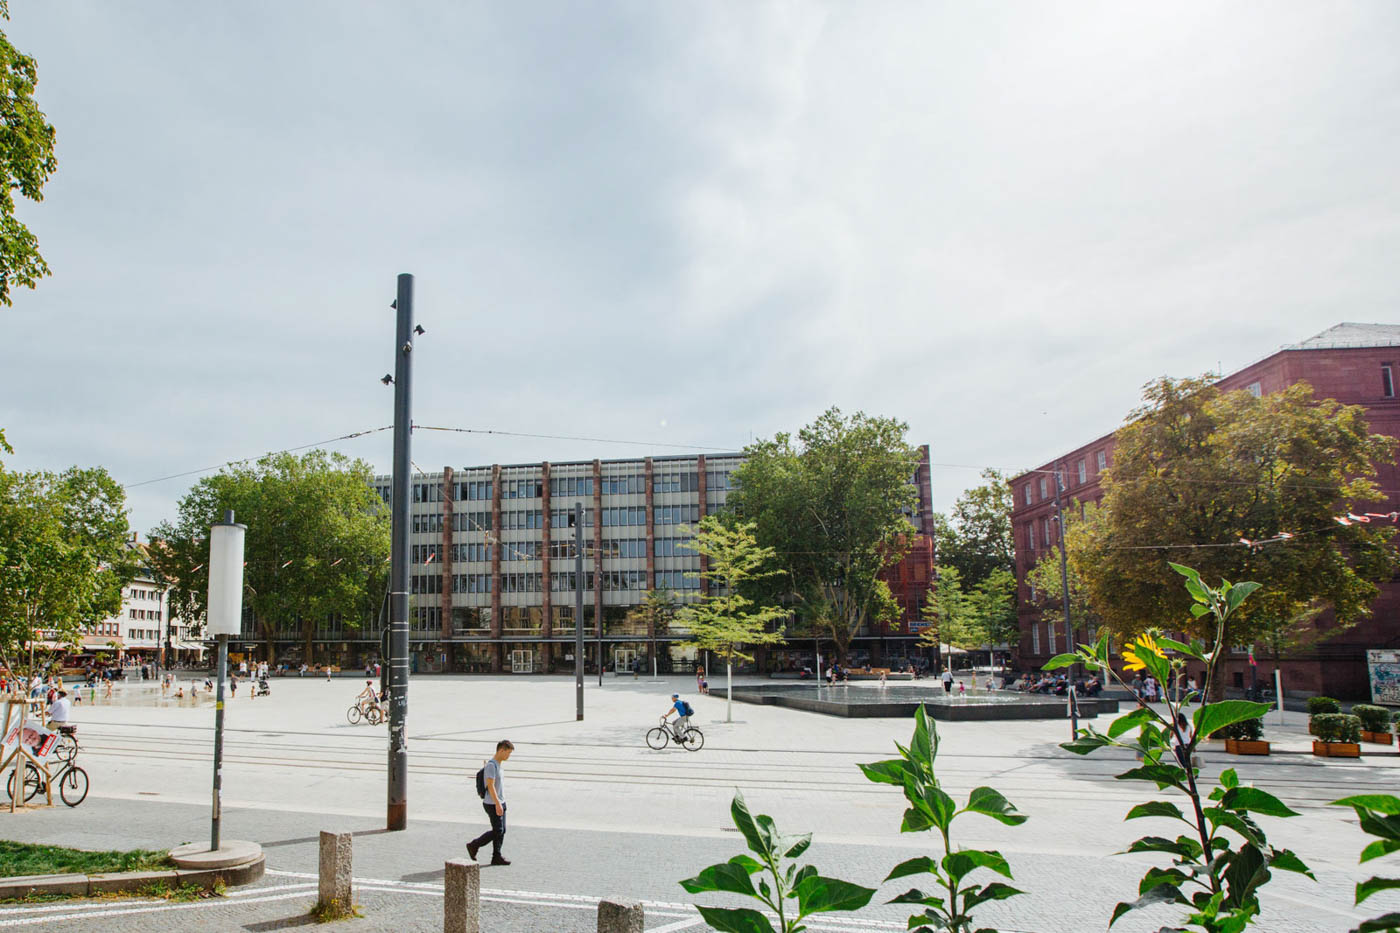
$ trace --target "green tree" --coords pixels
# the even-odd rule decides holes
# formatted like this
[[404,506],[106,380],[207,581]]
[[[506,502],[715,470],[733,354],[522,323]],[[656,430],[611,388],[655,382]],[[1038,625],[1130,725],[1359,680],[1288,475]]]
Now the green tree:
[[1013,639],[1017,631],[1017,621],[1014,603],[1015,578],[1006,570],[996,567],[983,581],[965,590],[961,574],[957,567],[938,567],[936,584],[929,590],[922,615],[932,624],[921,633],[920,643],[935,647],[944,644],[966,650],[986,648],[990,656],[995,646]]
[[[1396,440],[1369,433],[1362,408],[1316,398],[1304,382],[1259,398],[1246,391],[1222,392],[1206,379],[1162,379],[1146,386],[1145,403],[1117,433],[1114,460],[1102,482],[1105,491],[1098,520],[1081,522],[1069,538],[1069,559],[1103,625],[1125,640],[1154,625],[1180,631],[1190,605],[1167,560],[1190,555],[1203,574],[1216,578],[1257,580],[1265,587],[1259,599],[1230,617],[1222,644],[1251,643],[1270,622],[1294,617],[1310,605],[1331,608],[1339,631],[1365,617],[1381,583],[1392,578],[1398,564],[1389,524],[1338,524],[1337,512],[1358,511],[1385,498],[1372,480],[1376,464],[1394,459]],[[1240,540],[1276,539],[1283,532],[1292,537],[1259,547],[1240,545]]]
[[993,571],[1000,569],[1014,574],[1015,560],[1011,521],[1013,495],[1006,476],[998,470],[986,469],[980,474],[984,482],[961,493],[948,515],[936,514],[934,536],[938,564],[942,567],[956,567],[965,586],[972,587],[988,578]]
[[180,502],[178,520],[162,523],[152,531],[151,559],[157,570],[174,583],[170,598],[172,613],[198,625],[205,620],[208,582],[208,530],[229,508],[249,530],[246,537],[245,606],[251,608],[266,641],[269,662],[275,630],[280,626],[297,625],[309,661],[315,633],[330,617],[337,616],[350,628],[359,628],[379,607],[389,549],[389,514],[371,487],[372,469],[368,463],[317,449],[299,457],[288,453],[268,455],[251,467],[237,466],[200,480]]
[[675,593],[669,590],[652,589],[645,593],[642,603],[629,613],[633,620],[645,625],[650,643],[653,666],[656,664],[657,638],[668,634],[670,625],[674,619],[679,608],[679,602]]
[[[1043,618],[1059,629],[1064,624],[1063,601],[1064,587],[1061,575],[1059,545],[1049,548],[1028,572],[1026,578],[1032,593],[1032,602],[1040,611]],[[1101,620],[1092,601],[1090,590],[1078,570],[1078,562],[1067,560],[1065,578],[1068,583],[1071,618],[1077,635],[1091,639],[1096,637]],[[1095,504],[1085,504],[1082,518],[1077,506],[1064,511],[1068,554],[1073,555],[1091,532],[1087,526],[1102,519],[1105,515]]]
[[954,566],[935,568],[936,579],[927,592],[921,612],[922,619],[928,624],[920,633],[919,643],[940,652],[939,657],[941,662],[943,644],[956,645],[955,639],[964,639],[966,632],[967,597],[963,590],[960,571]]
[[58,648],[35,654],[37,640],[75,648],[81,635],[99,621],[120,614],[123,588],[135,575],[137,559],[129,547],[124,491],[103,468],[73,468],[60,473],[42,472],[11,473],[0,470],[0,638],[0,662],[13,670],[45,670]]
[[[51,274],[48,265],[39,252],[37,237],[15,217],[15,191],[36,202],[43,199],[42,187],[57,167],[54,151],[55,131],[32,97],[38,80],[36,60],[17,50],[0,30],[0,143],[0,171],[4,174],[0,188],[0,302],[11,306],[11,285],[19,285],[34,288],[39,278]],[[0,0],[0,18],[10,19],[7,0]]]
[[710,583],[709,593],[697,603],[684,606],[676,614],[676,620],[687,625],[694,641],[701,649],[714,652],[725,660],[727,676],[726,721],[732,721],[732,663],[735,658],[752,660],[742,649],[751,645],[784,643],[783,634],[769,630],[770,624],[786,618],[789,611],[779,606],[760,606],[741,593],[745,584],[770,577],[781,572],[771,567],[774,556],[772,548],[760,546],[755,535],[755,523],[726,523],[715,516],[706,516],[700,522],[689,547],[708,559],[708,568],[699,575]]
[[758,540],[775,551],[777,561],[787,575],[780,582],[810,624],[820,626],[835,644],[838,661],[847,662],[851,638],[865,625],[897,617],[899,607],[879,571],[902,558],[914,529],[903,514],[917,498],[910,480],[917,464],[917,454],[905,440],[907,425],[896,420],[857,413],[848,419],[834,407],[798,433],[796,440],[784,432],[746,447],[746,461],[736,472],[737,489],[729,500],[742,519],[756,524]]

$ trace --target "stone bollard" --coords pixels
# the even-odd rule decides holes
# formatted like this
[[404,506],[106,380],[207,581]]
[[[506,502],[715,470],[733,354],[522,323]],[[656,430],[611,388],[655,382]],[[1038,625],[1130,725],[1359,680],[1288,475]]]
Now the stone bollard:
[[347,916],[353,909],[352,874],[352,834],[321,831],[319,837],[319,884],[317,909],[329,917]]
[[480,933],[480,864],[474,860],[450,860],[445,863],[444,894],[444,933]]
[[642,902],[618,898],[599,901],[597,917],[597,933],[644,933],[644,911]]

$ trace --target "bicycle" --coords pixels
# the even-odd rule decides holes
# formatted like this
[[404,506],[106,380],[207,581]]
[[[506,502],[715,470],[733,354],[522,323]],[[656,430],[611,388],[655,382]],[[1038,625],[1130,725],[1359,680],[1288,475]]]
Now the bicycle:
[[660,726],[653,728],[646,733],[646,741],[649,747],[655,750],[664,749],[668,743],[673,741],[689,751],[698,751],[703,747],[704,741],[703,733],[696,727],[690,726],[679,736],[670,728],[666,725],[666,721],[663,716]]
[[52,753],[57,760],[66,762],[72,760],[78,752],[77,725],[61,724],[55,727],[59,735],[58,741]]
[[377,725],[386,718],[386,712],[383,706],[377,702],[359,701],[347,709],[347,719],[352,724],[358,724],[362,718],[371,725]]
[[[57,783],[61,800],[72,809],[84,801],[89,789],[89,781],[87,772],[76,764],[73,758],[69,758],[52,778]],[[26,759],[23,783],[24,791],[24,799],[26,803],[39,793],[45,791],[44,775],[33,762]],[[7,792],[10,798],[14,800],[14,773],[12,769],[7,782]]]

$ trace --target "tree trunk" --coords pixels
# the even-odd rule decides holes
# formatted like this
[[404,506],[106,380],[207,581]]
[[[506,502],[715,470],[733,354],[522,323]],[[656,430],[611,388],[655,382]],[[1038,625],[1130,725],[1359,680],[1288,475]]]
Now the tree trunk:
[[727,687],[726,696],[726,723],[732,723],[732,698],[733,694],[732,673],[732,658],[726,658]]

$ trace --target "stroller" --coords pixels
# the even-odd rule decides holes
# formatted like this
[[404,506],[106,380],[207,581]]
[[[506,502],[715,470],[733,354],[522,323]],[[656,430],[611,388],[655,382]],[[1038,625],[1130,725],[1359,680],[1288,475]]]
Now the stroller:
[[265,675],[258,679],[255,683],[253,691],[253,696],[270,696],[271,691],[269,682]]

